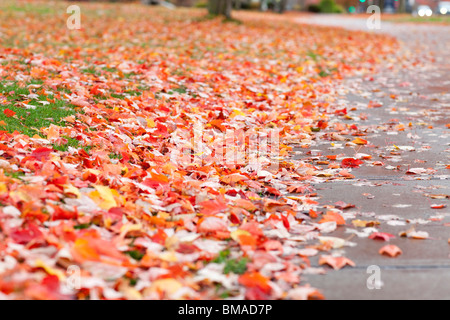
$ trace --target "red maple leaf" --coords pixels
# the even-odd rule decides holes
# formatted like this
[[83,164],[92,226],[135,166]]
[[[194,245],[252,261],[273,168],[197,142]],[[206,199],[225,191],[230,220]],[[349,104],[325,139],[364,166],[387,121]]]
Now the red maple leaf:
[[222,202],[219,198],[215,200],[209,200],[199,203],[200,206],[202,206],[200,213],[206,215],[213,215],[222,211],[226,209],[227,207],[226,203]]
[[6,109],[2,112],[8,117],[13,117],[16,113],[15,111],[8,109]]
[[358,166],[364,163],[364,162],[358,159],[350,158],[346,158],[342,160],[342,167],[345,168],[349,168],[360,167]]
[[31,157],[33,157],[40,161],[45,160],[46,160],[49,158],[49,154],[54,150],[52,149],[51,149],[43,147],[38,147],[40,148],[37,148],[32,152]]
[[391,234],[382,232],[373,232],[369,237],[369,239],[378,240],[388,241],[392,238],[395,238],[395,236]]
[[44,240],[44,236],[43,234],[35,224],[30,223],[28,226],[14,229],[10,235],[11,237],[16,243],[21,244],[26,244],[34,240],[37,242]]

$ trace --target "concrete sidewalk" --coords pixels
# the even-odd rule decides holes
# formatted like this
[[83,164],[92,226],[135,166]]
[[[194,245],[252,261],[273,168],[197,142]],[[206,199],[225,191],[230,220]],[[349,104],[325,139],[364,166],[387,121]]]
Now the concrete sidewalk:
[[[363,166],[352,171],[356,179],[347,181],[333,181],[316,185],[322,204],[333,204],[339,200],[357,206],[344,212],[350,216],[355,213],[355,219],[380,221],[379,231],[397,235],[389,243],[356,236],[350,239],[358,246],[344,248],[343,255],[356,263],[356,267],[335,271],[330,271],[325,275],[305,275],[303,280],[318,288],[329,299],[450,299],[450,246],[448,242],[450,237],[450,208],[432,209],[431,204],[448,204],[450,192],[450,170],[445,167],[450,164],[450,130],[446,126],[450,121],[450,27],[406,24],[395,24],[383,22],[381,30],[369,31],[385,33],[395,37],[402,43],[398,56],[407,55],[417,60],[418,64],[415,68],[398,65],[388,66],[372,79],[353,78],[345,80],[341,88],[343,94],[339,103],[348,108],[356,105],[357,111],[353,114],[368,113],[368,119],[359,124],[370,129],[366,139],[376,147],[350,148],[331,150],[329,140],[312,148],[326,155],[347,153],[351,157],[357,152],[370,154],[373,160],[384,162],[382,166]],[[315,15],[301,18],[298,22],[341,27],[353,30],[368,31],[365,19]],[[382,285],[380,289],[369,290],[366,282],[370,275],[367,271],[369,265],[379,266]],[[398,233],[414,226],[419,231],[427,231],[431,237],[425,241],[398,237]],[[378,249],[387,244],[396,244],[404,253],[396,259],[378,255]],[[407,175],[408,169],[418,167],[437,170],[434,174]],[[357,229],[350,225],[341,228],[329,235],[348,239],[350,235],[345,229]],[[406,130],[401,132],[390,129],[397,123],[406,124]],[[367,108],[369,101],[375,101],[384,105],[379,108]],[[430,194],[448,195],[446,199],[434,199]],[[379,218],[396,215],[397,223],[392,223],[393,218],[384,220]]]

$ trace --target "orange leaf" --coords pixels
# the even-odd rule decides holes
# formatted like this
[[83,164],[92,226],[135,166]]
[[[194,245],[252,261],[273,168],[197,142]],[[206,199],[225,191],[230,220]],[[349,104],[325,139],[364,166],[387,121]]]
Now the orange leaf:
[[232,175],[227,175],[220,177],[220,181],[226,184],[228,184],[232,186],[234,186],[235,183],[243,180],[247,180],[248,179],[246,176],[238,174],[230,174]]
[[58,139],[60,135],[59,132],[59,127],[54,125],[50,125],[47,132],[47,139],[50,140],[54,140]]
[[257,243],[255,236],[254,236],[247,231],[245,230],[237,230],[233,232],[232,232],[230,236],[242,246],[246,246],[255,247]]
[[99,261],[99,255],[95,249],[89,245],[89,241],[86,239],[81,239],[81,238],[76,240],[72,249],[72,254],[75,260],[82,262],[87,260],[92,261]]
[[369,142],[366,141],[368,140],[362,139],[358,137],[359,138],[357,138],[354,140],[352,142],[358,145],[365,145]]
[[271,289],[271,288],[269,284],[269,279],[263,276],[258,272],[250,272],[252,273],[247,273],[239,277],[239,283],[249,288],[252,288],[257,287],[266,293],[270,293]]
[[72,248],[71,252],[74,259],[79,262],[90,261],[101,261],[105,263],[116,264],[120,264],[126,260],[126,259],[121,252],[117,250],[113,243],[105,240],[90,236],[85,236],[76,240]]
[[441,209],[446,208],[446,205],[444,204],[432,204],[430,207],[433,209]]
[[209,200],[199,203],[200,206],[202,206],[202,210],[200,212],[201,214],[208,215],[213,215],[222,211],[226,209],[227,207],[228,206],[219,199],[215,199],[217,200]]
[[387,255],[391,257],[396,257],[402,254],[402,252],[400,248],[394,245],[386,245],[379,250],[379,254],[382,255]]
[[331,211],[328,211],[319,222],[320,223],[330,222],[333,221],[337,223],[337,225],[345,225],[345,221],[343,217],[339,214],[335,212]]
[[355,267],[355,263],[349,259],[345,257],[335,257],[328,255],[324,256],[321,256],[319,260],[319,265],[328,265],[334,269],[334,270],[338,270],[348,265],[348,266]]

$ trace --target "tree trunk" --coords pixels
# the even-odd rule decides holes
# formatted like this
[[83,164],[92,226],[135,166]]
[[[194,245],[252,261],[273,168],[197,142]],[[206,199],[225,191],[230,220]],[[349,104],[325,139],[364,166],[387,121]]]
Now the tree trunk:
[[232,0],[209,0],[208,7],[209,14],[218,16],[219,15],[223,16],[227,19],[231,19]]
[[398,10],[399,13],[405,13],[406,11],[406,0],[400,0]]
[[264,12],[268,10],[268,4],[267,0],[261,0],[260,3],[260,11],[263,11]]
[[379,6],[382,12],[384,11],[384,0],[379,0]]
[[280,0],[278,4],[278,8],[277,12],[281,14],[285,12],[288,1],[289,0]]
[[300,10],[302,11],[306,11],[306,9],[305,0],[299,0]]

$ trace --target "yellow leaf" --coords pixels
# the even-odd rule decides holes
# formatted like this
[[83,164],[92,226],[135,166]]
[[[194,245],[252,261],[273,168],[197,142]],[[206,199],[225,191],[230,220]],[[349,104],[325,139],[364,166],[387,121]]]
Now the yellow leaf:
[[62,281],[66,279],[64,272],[63,272],[60,270],[54,269],[46,264],[41,260],[39,259],[35,261],[35,267],[44,269],[49,275],[55,275]]
[[362,139],[358,137],[359,138],[354,139],[352,142],[358,145],[364,145],[368,143],[365,139]]
[[237,116],[245,116],[246,114],[239,110],[234,109],[232,113],[230,114],[230,118],[233,118]]
[[168,251],[161,253],[159,256],[160,259],[164,261],[171,262],[177,262],[178,260],[176,254],[172,251]]
[[94,186],[96,190],[96,191],[91,192],[89,195],[93,201],[94,200],[102,209],[108,210],[114,207],[117,207],[117,204],[114,198],[113,192],[114,191],[109,188],[105,186],[96,185]]
[[26,193],[19,190],[20,191],[14,191],[10,192],[9,196],[16,201],[22,200],[20,201],[28,202],[32,200],[32,198]]
[[142,296],[140,292],[134,288],[128,285],[129,284],[122,283],[119,287],[119,291],[123,293],[124,296],[129,300],[142,300]]
[[153,282],[150,289],[152,291],[167,292],[165,293],[171,294],[175,293],[177,291],[182,288],[182,284],[178,281],[172,278],[167,278],[169,279],[160,279]]
[[75,186],[68,184],[70,185],[64,185],[64,193],[67,194],[72,194],[76,196],[78,198],[80,198],[81,195],[78,189],[79,188],[73,187]]
[[155,128],[156,126],[156,125],[153,119],[147,119],[147,126],[150,128]]

